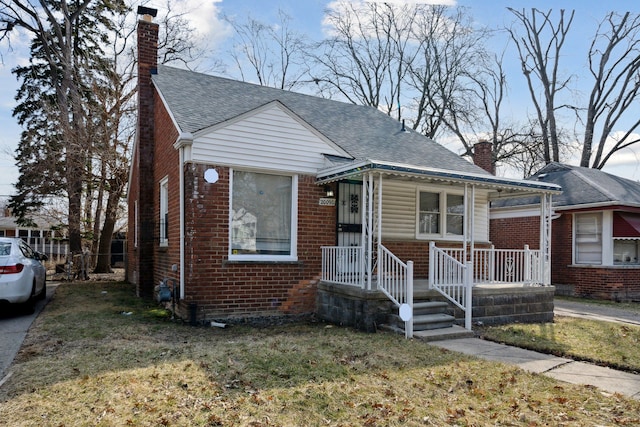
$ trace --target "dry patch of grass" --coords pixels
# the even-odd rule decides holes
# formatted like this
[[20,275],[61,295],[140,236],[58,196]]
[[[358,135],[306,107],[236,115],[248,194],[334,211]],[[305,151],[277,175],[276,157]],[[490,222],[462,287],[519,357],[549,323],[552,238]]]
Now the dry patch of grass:
[[0,389],[0,421],[13,426],[321,426],[528,425],[637,425],[640,421],[640,402],[617,395],[608,395],[590,387],[579,387],[557,382],[544,376],[530,374],[510,366],[478,360],[389,333],[367,334],[319,323],[263,328],[234,327],[227,329],[194,328],[167,320],[164,312],[134,297],[129,284],[66,284],[59,287],[55,297],[35,323],[13,368],[14,375]]
[[514,324],[482,328],[482,333],[484,338],[499,342],[542,352],[595,363],[629,371],[640,372],[640,353],[638,349],[640,342],[640,327],[633,325],[576,318],[556,316],[553,323],[537,324]]

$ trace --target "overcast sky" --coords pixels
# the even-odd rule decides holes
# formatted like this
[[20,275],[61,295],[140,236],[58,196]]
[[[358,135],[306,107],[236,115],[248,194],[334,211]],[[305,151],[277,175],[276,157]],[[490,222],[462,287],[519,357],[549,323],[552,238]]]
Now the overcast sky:
[[[194,10],[190,17],[195,27],[201,31],[212,49],[220,49],[231,34],[228,27],[221,18],[222,14],[239,17],[250,16],[266,23],[277,22],[277,9],[282,9],[292,18],[291,27],[315,40],[321,39],[323,14],[324,10],[331,5],[331,1],[313,0],[172,0],[172,7],[183,7],[188,10]],[[563,8],[568,10],[575,9],[576,15],[570,34],[563,61],[564,72],[584,75],[588,45],[598,23],[610,9],[620,12],[629,11],[640,14],[640,2],[636,0],[598,1],[594,0],[550,1],[546,0],[524,1],[489,0],[445,0],[444,3],[469,7],[474,18],[480,24],[497,28],[513,22],[514,18],[505,7],[509,6],[518,9],[535,7],[542,10]],[[12,68],[21,63],[26,63],[28,39],[13,36],[11,49],[6,43],[0,43],[2,62],[0,66],[0,197],[13,193],[13,184],[18,179],[13,157],[19,139],[20,129],[10,114],[15,106],[15,96],[18,83],[11,73]],[[510,64],[510,86],[511,108],[523,115],[527,114],[525,105],[530,103],[523,78],[516,60]],[[640,180],[639,158],[629,150],[626,154],[618,156],[605,170],[631,179]],[[507,42],[507,36],[495,40],[497,52],[502,50]],[[164,0],[153,0],[145,4],[159,9],[164,7]],[[640,117],[640,107],[636,107],[638,112],[635,117]],[[403,2],[401,0],[387,1],[393,3]],[[526,102],[519,103],[519,98]],[[448,147],[455,151],[456,147]]]

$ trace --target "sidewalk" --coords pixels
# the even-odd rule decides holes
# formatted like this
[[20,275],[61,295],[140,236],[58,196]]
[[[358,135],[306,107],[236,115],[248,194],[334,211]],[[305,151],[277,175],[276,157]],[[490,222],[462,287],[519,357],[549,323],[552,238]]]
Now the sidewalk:
[[[632,374],[569,359],[554,356],[475,338],[462,338],[458,339],[435,341],[429,341],[431,345],[493,361],[515,365],[527,371],[546,375],[558,380],[574,384],[591,385],[610,393],[617,393],[640,400],[640,375]],[[608,321],[613,321],[640,325],[640,315],[624,310],[557,300],[555,314],[563,316],[569,315]],[[428,330],[413,334],[418,338],[423,334],[428,334]]]

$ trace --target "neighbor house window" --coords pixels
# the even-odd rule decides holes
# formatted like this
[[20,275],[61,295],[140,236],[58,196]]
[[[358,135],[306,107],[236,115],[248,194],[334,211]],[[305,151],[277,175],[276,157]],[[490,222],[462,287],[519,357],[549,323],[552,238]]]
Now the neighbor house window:
[[585,213],[583,214],[575,214],[574,219],[574,248],[575,264],[602,264],[602,213]]
[[613,261],[614,265],[640,265],[640,214],[632,212],[617,211],[612,214],[613,224]]
[[230,259],[281,260],[294,260],[296,256],[297,202],[297,177],[293,176],[241,171],[232,171],[232,182],[230,220]]
[[164,178],[164,179],[160,181],[160,215],[159,220],[160,228],[159,239],[159,243],[162,247],[168,245],[168,178]]
[[418,200],[417,229],[418,235],[448,237],[462,236],[464,232],[464,199],[463,195],[438,192],[418,191]]

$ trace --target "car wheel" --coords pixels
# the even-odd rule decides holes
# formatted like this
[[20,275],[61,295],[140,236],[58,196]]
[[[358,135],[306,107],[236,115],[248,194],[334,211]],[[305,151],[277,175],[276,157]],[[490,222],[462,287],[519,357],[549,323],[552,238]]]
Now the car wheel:
[[46,297],[46,291],[47,287],[46,278],[44,280],[43,287],[40,293],[37,297],[38,300],[44,300]]

